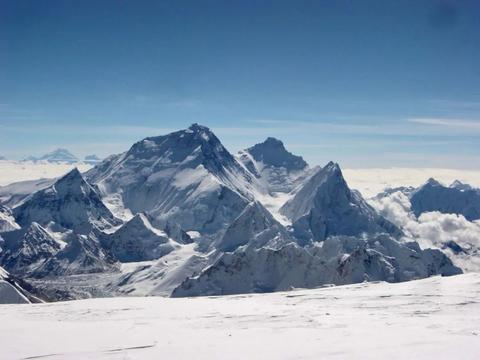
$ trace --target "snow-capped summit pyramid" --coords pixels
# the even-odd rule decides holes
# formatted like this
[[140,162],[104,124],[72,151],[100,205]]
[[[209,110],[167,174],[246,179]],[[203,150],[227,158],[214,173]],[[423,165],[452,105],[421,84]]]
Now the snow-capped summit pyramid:
[[35,193],[21,204],[13,210],[15,218],[21,226],[27,226],[33,222],[36,222],[45,227],[52,222],[64,228],[73,230],[79,233],[88,233],[94,228],[101,229],[105,229],[116,225],[120,225],[120,221],[112,215],[112,214],[104,204],[94,188],[87,183],[79,171],[75,168],[58,180],[52,185]]
[[318,170],[279,211],[292,221],[295,235],[301,239],[318,241],[323,240],[330,236],[339,235],[357,236],[363,233],[381,233],[385,232],[396,235],[401,233],[399,229],[378,214],[362,197],[358,192],[350,190],[337,163],[330,162],[323,168]]
[[35,160],[51,162],[56,163],[74,163],[78,162],[78,158],[69,151],[66,149],[62,148],[58,148],[40,157],[35,159]]
[[456,180],[452,182],[452,184],[448,187],[457,189],[461,191],[468,190],[472,190],[473,188],[471,185],[464,183],[459,180]]
[[454,183],[453,186],[447,187],[435,180],[429,179],[425,184],[414,191],[411,195],[410,199],[413,212],[417,216],[425,212],[437,211],[443,213],[462,214],[469,222],[480,218],[480,191],[472,188],[465,184],[459,186],[459,182]]
[[107,159],[87,173],[87,178],[99,188],[107,201],[110,196],[118,194],[123,205],[134,213],[145,212],[153,219],[154,225],[170,222],[179,224],[186,232],[191,230],[210,233],[223,229],[237,216],[253,197],[252,192],[256,187],[254,178],[228,151],[208,127],[194,124],[187,129],[160,136],[147,138],[134,144],[127,152]]
[[237,156],[239,160],[252,174],[259,179],[268,192],[289,192],[303,179],[307,176],[309,167],[302,157],[293,154],[286,150],[281,140],[270,137],[263,142],[246,149],[239,152]]
[[260,162],[267,166],[283,167],[289,171],[302,170],[308,166],[301,156],[297,156],[286,150],[282,141],[272,137],[268,137],[264,142],[255,145],[245,150],[244,151],[249,153],[255,161]]

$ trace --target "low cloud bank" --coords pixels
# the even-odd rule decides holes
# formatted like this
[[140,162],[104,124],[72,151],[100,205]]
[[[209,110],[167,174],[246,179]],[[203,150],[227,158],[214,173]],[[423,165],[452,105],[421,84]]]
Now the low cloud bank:
[[472,222],[465,219],[462,215],[450,214],[443,214],[439,212],[430,212],[421,214],[418,218],[410,211],[411,207],[409,198],[401,192],[397,191],[385,197],[370,199],[370,203],[385,217],[395,224],[403,229],[406,235],[417,240],[422,248],[437,248],[441,249],[448,254],[454,263],[465,271],[480,271],[480,220]]

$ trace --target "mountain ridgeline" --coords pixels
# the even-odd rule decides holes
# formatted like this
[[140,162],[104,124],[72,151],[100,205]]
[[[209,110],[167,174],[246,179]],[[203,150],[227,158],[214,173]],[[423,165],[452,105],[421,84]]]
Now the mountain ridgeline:
[[[83,282],[82,292],[76,293],[73,285],[60,288],[73,275],[86,276],[96,289],[109,294],[196,296],[284,290],[294,287],[312,287],[328,284],[344,284],[371,280],[402,281],[439,274],[452,275],[462,272],[441,251],[421,248],[398,228],[380,215],[357,192],[349,188],[338,165],[332,162],[323,167],[310,168],[302,158],[287,151],[281,141],[273,138],[232,155],[208,127],[194,124],[187,129],[139,141],[124,153],[108,157],[83,175],[76,169],[60,178],[46,183],[30,194],[25,194],[26,185],[8,187],[22,189],[22,194],[1,194],[11,208],[0,207],[0,265],[15,276],[40,283],[43,288],[56,287],[54,293],[74,292],[68,296],[84,297],[86,292]],[[102,282],[94,274],[109,274],[109,283]]]

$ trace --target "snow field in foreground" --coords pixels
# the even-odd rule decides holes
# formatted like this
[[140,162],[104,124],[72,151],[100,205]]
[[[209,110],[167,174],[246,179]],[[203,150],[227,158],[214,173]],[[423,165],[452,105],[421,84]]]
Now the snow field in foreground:
[[478,359],[480,354],[480,274],[473,273],[446,278],[438,277],[396,284],[369,283],[317,289],[265,294],[176,299],[149,297],[145,298],[109,298],[34,305],[0,305],[0,347],[3,359],[21,359],[37,357],[48,359],[221,359],[318,359],[322,358],[401,359],[450,359],[455,358]]

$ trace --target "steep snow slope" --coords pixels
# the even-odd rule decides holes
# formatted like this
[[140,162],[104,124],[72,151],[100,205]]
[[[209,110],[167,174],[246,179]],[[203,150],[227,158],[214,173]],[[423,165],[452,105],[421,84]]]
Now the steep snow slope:
[[169,296],[176,287],[185,279],[190,276],[200,273],[205,266],[209,263],[209,255],[196,251],[196,245],[192,243],[180,247],[159,259],[155,261],[132,263],[125,263],[121,265],[120,276],[107,285],[106,290],[116,295],[151,296]]
[[0,233],[19,229],[20,227],[16,222],[10,209],[4,206],[0,205]]
[[18,359],[40,357],[70,359],[246,359],[456,359],[476,360],[480,351],[479,333],[480,313],[480,277],[477,273],[450,277],[436,277],[398,284],[369,283],[309,290],[299,290],[280,293],[186,299],[148,298],[112,298],[23,306],[0,306],[0,344],[2,355],[9,359]]
[[47,188],[53,184],[57,179],[40,179],[38,180],[31,180],[16,182],[9,185],[4,186],[0,186],[0,203],[11,208],[20,205],[23,201],[34,193],[40,190]]
[[119,193],[124,206],[134,213],[145,212],[152,218],[155,226],[166,222],[177,223],[186,231],[198,231],[202,233],[214,233],[225,228],[253,198],[252,191],[256,188],[255,179],[223,146],[218,139],[208,128],[195,124],[189,128],[163,136],[147,138],[135,144],[125,153],[107,159],[87,173],[87,178],[100,189],[105,197],[113,193]]
[[18,223],[22,226],[28,226],[31,222],[36,222],[43,226],[45,226],[52,222],[67,229],[73,230],[79,233],[86,234],[90,232],[93,228],[102,229],[108,229],[121,223],[106,207],[96,192],[84,179],[78,170],[74,169],[47,188],[36,192],[13,210],[14,215]]
[[11,279],[9,274],[0,266],[0,304],[26,304],[30,303],[27,297],[23,294],[21,290],[15,282]]
[[438,211],[442,213],[447,213],[460,214],[470,221],[480,219],[480,191],[472,188],[467,188],[461,183],[455,182],[452,187],[447,187],[442,185],[437,181],[431,178],[424,185],[412,193],[410,198],[413,212],[417,216],[425,212]]
[[184,281],[173,293],[174,297],[281,291],[296,287],[309,288],[327,284],[344,284],[380,280],[392,282],[406,281],[438,274],[453,275],[461,273],[442,252],[435,250],[421,250],[416,243],[400,243],[385,234],[363,239],[351,237],[329,237],[323,243],[307,248],[300,247],[293,243],[274,250],[266,247],[257,249],[251,248],[241,248],[232,253],[225,253],[213,264],[199,274]]
[[348,188],[338,164],[331,162],[317,171],[279,211],[292,221],[295,236],[305,241],[312,240],[316,241],[323,240],[332,235],[344,235],[355,236],[364,233],[374,233],[387,232],[394,235],[402,234],[393,224],[377,214],[375,210],[364,200],[358,192],[352,191]]

